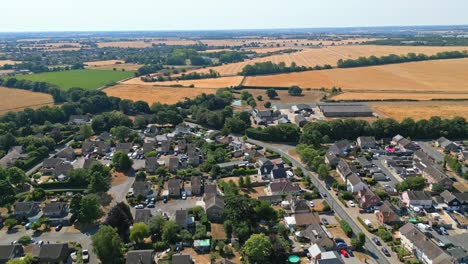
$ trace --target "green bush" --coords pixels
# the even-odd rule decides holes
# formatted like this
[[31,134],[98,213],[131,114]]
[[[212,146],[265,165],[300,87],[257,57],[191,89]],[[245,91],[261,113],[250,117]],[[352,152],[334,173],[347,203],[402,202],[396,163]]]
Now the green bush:
[[31,237],[29,236],[23,236],[18,239],[18,243],[23,245],[24,246],[25,246],[31,243]]
[[352,237],[353,233],[353,231],[349,224],[346,221],[342,220],[340,221],[340,225],[343,231],[348,237]]

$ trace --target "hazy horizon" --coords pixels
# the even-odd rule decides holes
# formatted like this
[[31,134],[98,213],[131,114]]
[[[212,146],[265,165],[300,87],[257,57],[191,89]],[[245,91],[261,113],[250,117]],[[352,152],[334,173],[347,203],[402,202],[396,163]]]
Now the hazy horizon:
[[260,0],[256,1],[238,0],[234,4],[211,0],[164,2],[160,1],[142,0],[131,2],[120,0],[105,0],[99,1],[83,0],[78,3],[68,3],[62,0],[16,0],[2,3],[3,12],[0,21],[0,32],[42,32],[87,31],[156,31],[247,30],[330,28],[422,26],[468,25],[468,17],[465,12],[468,8],[468,1],[456,0],[439,1],[435,0],[416,0],[410,1],[396,0],[388,1],[360,0],[330,0],[324,3],[312,0],[291,0],[287,1],[273,0]]

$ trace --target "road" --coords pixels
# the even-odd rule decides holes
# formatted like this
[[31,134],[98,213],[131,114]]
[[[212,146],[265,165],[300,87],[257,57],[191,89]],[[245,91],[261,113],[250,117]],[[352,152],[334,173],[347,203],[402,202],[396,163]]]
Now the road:
[[388,248],[391,254],[391,257],[386,257],[381,251],[380,247],[377,247],[370,239],[375,236],[361,227],[357,220],[357,215],[351,215],[340,201],[325,188],[324,183],[318,180],[318,175],[311,172],[303,165],[284,150],[292,148],[291,146],[287,147],[274,144],[271,144],[256,140],[248,139],[247,141],[260,146],[271,149],[279,153],[280,155],[289,159],[295,167],[301,168],[304,172],[308,174],[312,182],[318,189],[320,193],[324,193],[327,195],[324,198],[333,210],[340,218],[349,223],[349,224],[355,233],[362,232],[366,235],[366,241],[365,248],[370,256],[378,263],[385,263],[387,264],[400,262],[397,256]]

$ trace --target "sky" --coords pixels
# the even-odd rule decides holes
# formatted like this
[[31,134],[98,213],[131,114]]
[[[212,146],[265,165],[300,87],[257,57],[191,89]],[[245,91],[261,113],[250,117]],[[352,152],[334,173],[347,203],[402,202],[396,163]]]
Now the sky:
[[306,28],[331,27],[429,25],[468,25],[468,0],[462,0],[272,0],[141,0],[0,0],[0,32],[45,31],[107,31],[130,30],[208,30],[231,29]]

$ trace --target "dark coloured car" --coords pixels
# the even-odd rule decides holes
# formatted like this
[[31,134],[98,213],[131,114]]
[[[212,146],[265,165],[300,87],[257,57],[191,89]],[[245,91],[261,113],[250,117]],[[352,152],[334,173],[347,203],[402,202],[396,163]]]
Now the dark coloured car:
[[63,226],[64,225],[60,224],[55,227],[55,231],[58,232],[62,229]]
[[349,246],[345,243],[343,242],[339,242],[337,243],[336,244],[337,248],[346,248]]
[[326,218],[322,218],[322,222],[324,225],[328,225],[329,223],[327,219]]
[[382,247],[382,251],[385,255],[389,257],[390,255],[389,251],[384,247]]
[[373,237],[372,240],[376,245],[381,246],[381,242],[375,237]]
[[335,237],[335,242],[337,243],[341,243],[339,242],[344,243],[345,243],[344,239],[337,237],[336,239]]

